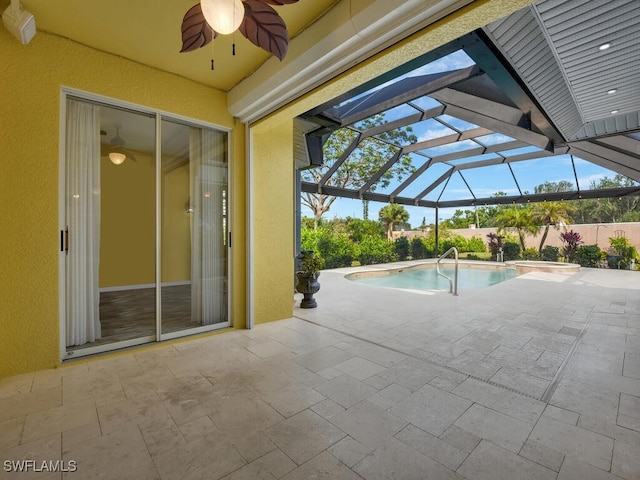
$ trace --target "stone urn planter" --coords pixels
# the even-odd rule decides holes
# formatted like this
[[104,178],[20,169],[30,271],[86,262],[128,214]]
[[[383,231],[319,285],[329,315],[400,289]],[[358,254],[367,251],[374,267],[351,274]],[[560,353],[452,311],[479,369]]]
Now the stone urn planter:
[[304,295],[300,305],[301,308],[317,308],[317,302],[313,295],[318,292],[320,288],[320,284],[318,281],[323,262],[321,257],[315,252],[308,250],[303,250],[296,257],[299,261],[299,269],[296,273],[297,281],[296,290]]

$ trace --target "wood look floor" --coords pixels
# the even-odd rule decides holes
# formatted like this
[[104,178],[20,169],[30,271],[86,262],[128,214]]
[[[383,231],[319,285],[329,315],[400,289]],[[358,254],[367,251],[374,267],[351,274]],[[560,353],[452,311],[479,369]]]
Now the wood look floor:
[[[100,315],[102,338],[93,342],[79,346],[67,347],[71,350],[155,335],[156,301],[156,294],[153,288],[104,292],[100,293]],[[168,333],[197,327],[202,325],[198,322],[191,322],[191,285],[186,285],[162,287],[162,333]]]

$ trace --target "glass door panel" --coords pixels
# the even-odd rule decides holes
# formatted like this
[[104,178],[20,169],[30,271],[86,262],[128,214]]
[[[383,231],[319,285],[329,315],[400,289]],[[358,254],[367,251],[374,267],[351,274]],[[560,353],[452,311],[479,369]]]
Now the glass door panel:
[[[151,113],[142,113],[68,96],[67,109],[63,194],[65,199],[63,240],[64,274],[63,357],[79,356],[211,330],[229,325],[228,258],[228,133],[211,130]],[[158,135],[160,139],[158,153],[155,141]]]
[[121,342],[133,344],[152,339],[156,336],[155,199],[155,121],[153,117],[121,109],[70,99],[67,105],[66,176],[66,230],[68,248],[66,252],[66,342],[67,352]]
[[161,320],[163,336],[185,330],[205,328],[212,325],[228,322],[227,228],[227,134],[163,119],[161,127],[162,134],[161,185]]

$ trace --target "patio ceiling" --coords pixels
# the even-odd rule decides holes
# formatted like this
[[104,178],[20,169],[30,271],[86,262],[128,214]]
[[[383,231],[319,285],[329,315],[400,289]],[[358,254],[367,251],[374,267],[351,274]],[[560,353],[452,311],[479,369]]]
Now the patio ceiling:
[[[442,208],[478,205],[614,197],[640,194],[640,22],[636,0],[593,1],[573,0],[543,0],[418,58],[400,68],[312,110],[296,120],[300,134],[296,154],[299,167],[322,165],[322,147],[334,130],[345,128],[352,130],[354,140],[318,181],[302,181],[301,191],[389,203]],[[387,132],[410,128],[415,132],[427,129],[414,144],[393,144],[395,154],[376,172],[360,184],[345,189],[331,181],[352,153],[369,140],[389,142]],[[631,188],[595,190],[578,173],[585,162],[599,166],[603,171],[619,173],[633,180]],[[567,191],[538,194],[526,186],[526,162],[544,166],[549,182],[562,178],[573,185]],[[405,155],[410,156],[413,170],[382,189],[380,179]],[[429,64],[454,56],[468,60],[464,67],[427,73]],[[492,173],[491,185],[477,186],[481,171]],[[384,124],[372,126],[364,120],[383,114]],[[510,192],[502,196],[487,195],[486,188]],[[563,177],[556,176],[561,167],[568,173]],[[599,46],[609,42],[609,49],[599,50]],[[458,188],[456,195],[449,194],[455,184]]]

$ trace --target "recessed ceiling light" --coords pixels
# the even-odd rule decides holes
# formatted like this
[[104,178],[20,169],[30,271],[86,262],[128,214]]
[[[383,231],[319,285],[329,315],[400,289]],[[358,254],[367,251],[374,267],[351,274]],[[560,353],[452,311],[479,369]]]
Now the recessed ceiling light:
[[616,110],[613,110],[612,109],[611,114],[616,114],[620,111]]
[[605,50],[611,47],[611,44],[609,43],[604,43],[597,48],[600,50]]
[[609,94],[613,94],[617,92],[617,89],[613,88],[615,89],[611,89],[606,92]]

